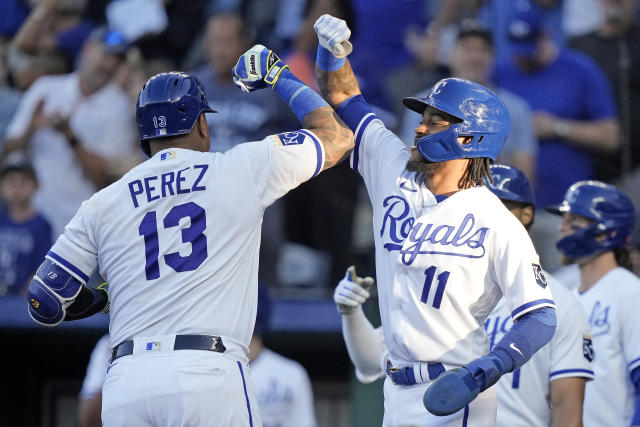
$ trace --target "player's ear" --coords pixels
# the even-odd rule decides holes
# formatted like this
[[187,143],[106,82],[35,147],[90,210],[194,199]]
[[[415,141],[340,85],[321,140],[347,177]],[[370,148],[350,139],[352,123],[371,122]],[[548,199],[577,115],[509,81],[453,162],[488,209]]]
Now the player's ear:
[[203,137],[204,138],[209,139],[209,130],[205,115],[204,113],[201,113],[196,122],[196,126],[199,136]]
[[529,227],[532,223],[534,218],[534,208],[532,205],[528,205],[524,207],[523,206],[521,213],[521,221],[525,227]]

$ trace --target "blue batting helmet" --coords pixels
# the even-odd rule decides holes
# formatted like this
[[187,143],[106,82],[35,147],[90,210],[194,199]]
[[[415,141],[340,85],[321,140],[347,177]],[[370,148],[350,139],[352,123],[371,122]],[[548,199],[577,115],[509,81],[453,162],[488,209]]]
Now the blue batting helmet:
[[[452,125],[447,130],[422,137],[417,144],[418,151],[429,161],[438,162],[462,158],[488,157],[495,160],[502,148],[510,129],[510,118],[507,108],[494,92],[481,85],[468,80],[457,78],[448,78],[438,81],[424,98],[407,97],[402,101],[406,107],[421,114],[428,105],[449,114],[461,121]],[[470,137],[470,141],[459,142],[457,137]]]
[[570,258],[575,259],[608,251],[625,245],[628,241],[635,222],[635,212],[631,200],[614,186],[597,181],[581,181],[572,185],[567,191],[561,204],[547,207],[548,211],[556,214],[571,213],[585,217],[595,221],[594,223],[560,239],[556,245],[560,252]]
[[149,156],[150,152],[147,140],[157,138],[188,134],[192,129],[200,114],[204,112],[216,113],[208,104],[203,84],[195,77],[181,72],[168,72],[158,74],[150,78],[143,86],[140,92],[136,106],[136,117],[143,151]]
[[493,184],[486,179],[485,183],[489,189],[501,199],[524,203],[531,205],[535,205],[535,200],[533,191],[529,181],[522,171],[509,165],[496,164],[490,166],[491,173],[493,178]]

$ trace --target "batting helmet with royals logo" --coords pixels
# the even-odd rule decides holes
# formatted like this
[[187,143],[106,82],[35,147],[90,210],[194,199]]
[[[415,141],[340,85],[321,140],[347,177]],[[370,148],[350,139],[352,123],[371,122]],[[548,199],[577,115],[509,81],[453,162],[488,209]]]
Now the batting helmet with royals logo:
[[438,81],[424,98],[406,97],[403,101],[404,105],[408,108],[422,114],[427,107],[432,107],[455,117],[459,122],[451,125],[447,130],[422,137],[417,143],[417,149],[428,161],[439,162],[462,158],[486,157],[495,160],[503,146],[510,129],[510,118],[507,108],[494,92],[481,85],[471,81],[459,78],[447,78]]
[[188,134],[192,129],[200,114],[204,112],[216,113],[208,104],[203,84],[195,77],[181,72],[167,72],[158,74],[150,78],[141,89],[136,106],[136,116],[142,149],[146,155],[150,155],[148,140],[153,139]]

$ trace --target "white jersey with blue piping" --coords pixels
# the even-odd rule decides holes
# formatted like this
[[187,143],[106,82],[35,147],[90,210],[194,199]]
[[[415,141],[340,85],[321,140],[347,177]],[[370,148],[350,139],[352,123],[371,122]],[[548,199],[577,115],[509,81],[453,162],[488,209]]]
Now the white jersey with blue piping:
[[576,295],[588,317],[591,329],[593,344],[595,380],[588,383],[585,390],[584,411],[584,427],[592,427],[608,425],[614,426],[630,426],[636,400],[636,390],[630,379],[630,372],[640,366],[640,311],[637,306],[640,299],[640,279],[632,273],[622,267],[618,267],[608,272],[589,289],[581,293],[576,290]]
[[[545,274],[556,304],[557,328],[552,340],[535,353],[529,361],[516,371],[503,375],[498,382],[498,399],[497,426],[530,427],[543,427],[551,425],[551,414],[550,383],[557,379],[569,377],[580,377],[590,381],[594,376],[591,361],[594,357],[588,321],[580,303],[572,293],[549,275]],[[500,301],[485,322],[485,327],[490,338],[491,348],[514,326],[509,310],[504,300]]]
[[486,318],[504,294],[513,319],[537,308],[555,306],[540,267],[538,256],[525,229],[494,194],[483,186],[460,191],[445,199],[435,196],[405,168],[410,153],[407,147],[377,119],[365,102],[353,102],[339,113],[354,132],[356,143],[350,163],[363,177],[373,208],[373,222],[376,251],[376,269],[382,325],[391,362],[395,365],[404,365],[419,361],[436,362],[457,366],[466,364],[489,352],[489,340],[483,326]]
[[174,334],[205,334],[221,336],[231,357],[246,361],[246,352],[253,330],[256,314],[260,234],[264,209],[286,193],[322,170],[325,156],[321,142],[309,131],[301,130],[267,137],[261,141],[243,143],[223,154],[179,149],[166,149],[134,168],[113,184],[83,203],[47,256],[82,281],[86,281],[95,268],[110,285],[111,312],[110,331],[112,346],[135,337]]

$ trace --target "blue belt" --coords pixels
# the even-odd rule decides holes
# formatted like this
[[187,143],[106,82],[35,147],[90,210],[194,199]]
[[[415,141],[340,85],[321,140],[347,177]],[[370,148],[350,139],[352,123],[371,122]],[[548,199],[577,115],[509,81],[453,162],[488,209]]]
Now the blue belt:
[[[394,384],[408,386],[435,380],[440,375],[446,371],[442,363],[436,362],[419,362],[413,365],[398,367],[392,366],[391,362],[387,360],[385,372]],[[426,364],[426,372],[424,370]]]

